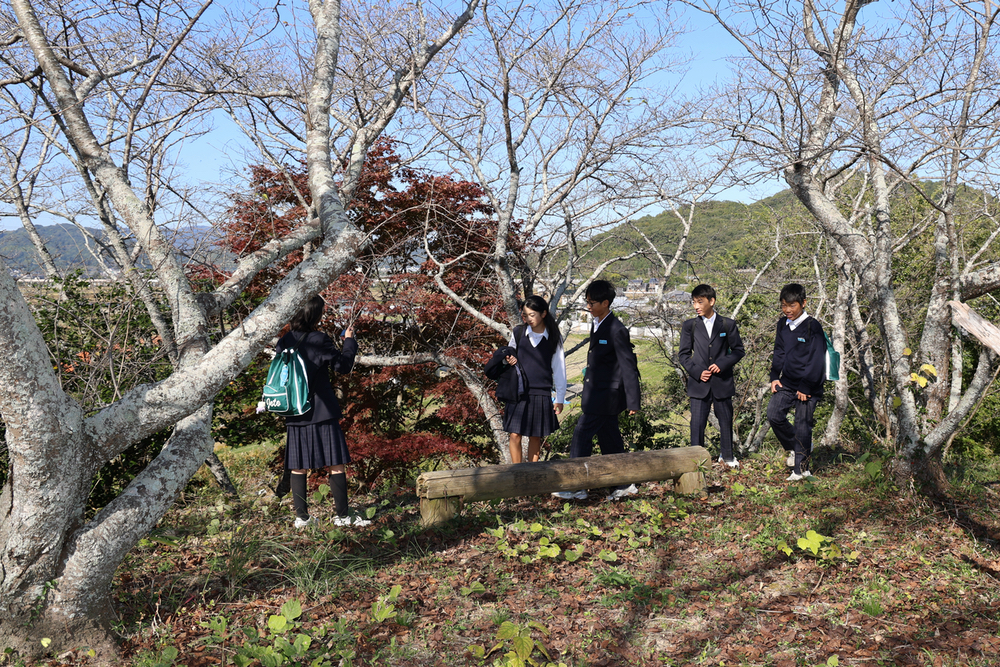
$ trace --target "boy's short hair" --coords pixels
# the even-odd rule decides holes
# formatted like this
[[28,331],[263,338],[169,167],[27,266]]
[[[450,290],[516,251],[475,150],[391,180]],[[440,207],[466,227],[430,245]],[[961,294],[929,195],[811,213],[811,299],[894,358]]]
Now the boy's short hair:
[[692,290],[691,297],[692,300],[696,298],[717,299],[716,292],[713,287],[707,284],[699,284]]
[[586,298],[592,301],[598,302],[607,301],[611,304],[616,296],[616,291],[614,287],[609,281],[603,280],[594,280],[587,288],[585,294]]
[[789,283],[780,292],[779,300],[786,303],[797,303],[804,304],[806,300],[806,290],[801,284],[795,283]]

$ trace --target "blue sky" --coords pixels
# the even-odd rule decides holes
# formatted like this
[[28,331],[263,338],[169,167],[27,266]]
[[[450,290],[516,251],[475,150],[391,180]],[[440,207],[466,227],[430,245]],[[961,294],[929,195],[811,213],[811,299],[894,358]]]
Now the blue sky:
[[[728,78],[732,65],[726,58],[739,53],[739,45],[709,17],[699,12],[688,9],[682,16],[690,31],[680,39],[679,46],[682,53],[690,58],[689,70],[682,83],[682,91],[694,93],[699,86],[709,86],[715,83],[721,84]],[[213,119],[215,130],[186,146],[181,155],[183,167],[192,183],[219,183],[232,182],[234,174],[244,174],[244,156],[255,152],[249,143],[223,114]],[[771,194],[781,189],[782,183],[776,179],[771,183],[759,185],[750,190],[736,189],[723,192],[716,198],[752,201]],[[20,225],[14,218],[0,218],[0,229],[13,229]],[[43,215],[35,224],[47,224],[58,221]]]

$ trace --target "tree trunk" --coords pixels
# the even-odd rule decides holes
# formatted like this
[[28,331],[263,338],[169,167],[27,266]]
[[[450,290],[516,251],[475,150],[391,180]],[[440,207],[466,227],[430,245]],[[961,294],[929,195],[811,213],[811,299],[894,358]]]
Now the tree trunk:
[[237,499],[239,498],[239,493],[232,481],[225,466],[213,451],[206,459],[205,462],[217,483],[227,495]]
[[839,435],[842,424],[848,408],[848,374],[844,362],[846,357],[844,344],[849,303],[855,297],[851,288],[851,280],[844,270],[845,266],[841,262],[837,271],[839,279],[836,300],[834,306],[834,320],[831,338],[835,348],[839,348],[842,354],[841,358],[840,379],[834,383],[834,406],[825,431],[821,439],[821,444],[829,448],[834,448],[840,440]]
[[511,459],[509,448],[509,434],[503,429],[502,414],[502,407],[493,398],[479,375],[466,368],[456,366],[454,368],[475,398],[483,410],[492,432],[499,460],[505,464],[511,464]]

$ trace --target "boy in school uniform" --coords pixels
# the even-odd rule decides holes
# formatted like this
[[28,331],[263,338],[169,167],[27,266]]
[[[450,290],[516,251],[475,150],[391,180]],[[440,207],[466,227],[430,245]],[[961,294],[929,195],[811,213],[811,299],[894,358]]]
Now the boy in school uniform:
[[692,290],[692,304],[697,316],[684,322],[681,330],[678,359],[688,374],[687,393],[691,401],[690,445],[704,447],[704,437],[710,409],[714,408],[720,429],[720,461],[732,469],[740,466],[733,453],[733,413],[732,398],[736,392],[732,369],[746,355],[735,320],[721,316],[715,312],[716,293],[713,287],[702,283]]
[[[781,290],[779,299],[783,316],[777,323],[776,337],[770,373],[772,395],[767,410],[767,417],[771,427],[788,456],[786,464],[793,468],[789,481],[798,481],[812,475],[803,463],[811,456],[815,408],[823,394],[823,384],[825,377],[826,347],[824,331],[820,323],[806,312],[806,292],[802,285],[793,282]],[[788,421],[787,413],[794,409],[795,418],[794,426]]]
[[[619,414],[626,409],[632,416],[640,410],[640,389],[637,362],[628,330],[610,311],[610,306],[616,295],[613,285],[604,279],[591,282],[586,291],[586,300],[593,322],[581,401],[582,413],[576,425],[571,442],[570,458],[587,457],[591,456],[595,434],[602,454],[624,453],[625,449],[618,423]],[[608,499],[618,499],[638,492],[635,484],[613,490]],[[587,499],[588,492],[584,490],[573,492],[555,492],[554,496],[565,499]]]

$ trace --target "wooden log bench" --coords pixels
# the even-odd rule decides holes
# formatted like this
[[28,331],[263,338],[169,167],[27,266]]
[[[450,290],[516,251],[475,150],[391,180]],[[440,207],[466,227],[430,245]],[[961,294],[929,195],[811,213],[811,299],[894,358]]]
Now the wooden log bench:
[[463,503],[521,496],[548,494],[552,492],[622,486],[642,482],[673,480],[675,493],[703,495],[707,490],[701,466],[710,464],[710,454],[703,446],[678,448],[532,463],[525,463],[429,472],[421,474],[417,480],[417,494],[420,500],[422,523],[425,527],[444,523],[461,511]]

